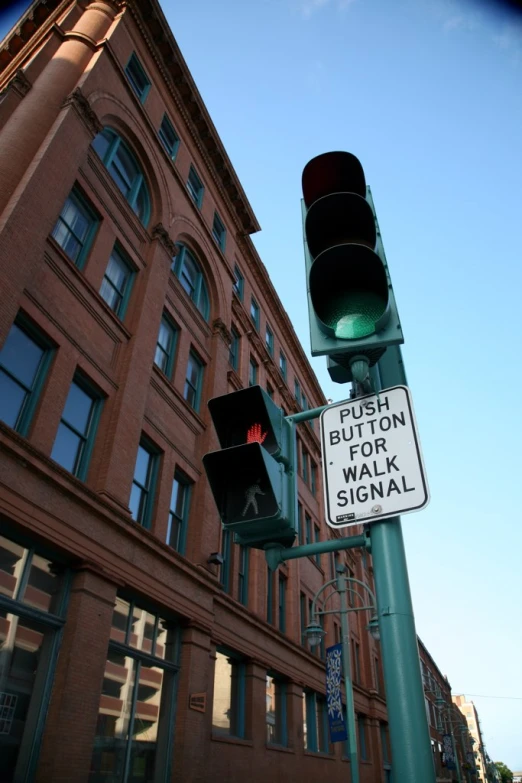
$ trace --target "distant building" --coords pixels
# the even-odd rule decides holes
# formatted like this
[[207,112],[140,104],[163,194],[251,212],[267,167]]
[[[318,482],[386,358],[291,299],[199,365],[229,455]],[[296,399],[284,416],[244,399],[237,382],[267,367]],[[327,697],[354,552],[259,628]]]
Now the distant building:
[[477,781],[487,781],[487,771],[488,767],[487,760],[478,713],[473,701],[466,699],[465,695],[453,695],[453,701],[458,707],[466,720],[468,729],[475,742],[473,748],[475,755],[475,762],[478,772]]

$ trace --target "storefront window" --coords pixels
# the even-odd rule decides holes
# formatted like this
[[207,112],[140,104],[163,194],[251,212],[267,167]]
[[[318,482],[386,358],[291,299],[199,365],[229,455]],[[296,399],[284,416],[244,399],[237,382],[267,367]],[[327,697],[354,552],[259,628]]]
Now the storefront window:
[[58,648],[59,634],[64,622],[65,603],[63,599],[67,576],[65,569],[55,567],[49,560],[5,537],[0,537],[0,759],[0,782],[5,783],[33,779],[35,762],[41,737],[41,724],[38,719],[45,711],[44,696],[52,679]]
[[115,605],[112,630],[101,696],[95,742],[91,764],[89,783],[163,783],[169,779],[169,764],[173,727],[174,683],[177,666],[173,663],[176,635],[159,616],[118,597]]

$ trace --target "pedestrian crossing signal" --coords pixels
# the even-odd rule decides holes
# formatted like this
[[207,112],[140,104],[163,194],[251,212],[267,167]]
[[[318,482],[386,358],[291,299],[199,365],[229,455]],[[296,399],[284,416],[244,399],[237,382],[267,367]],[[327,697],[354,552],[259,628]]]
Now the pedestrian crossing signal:
[[209,408],[222,449],[204,455],[203,464],[224,528],[234,532],[236,543],[261,548],[274,543],[290,546],[296,537],[296,502],[293,467],[295,463],[294,452],[295,445],[292,429],[281,411],[259,385],[209,400]]

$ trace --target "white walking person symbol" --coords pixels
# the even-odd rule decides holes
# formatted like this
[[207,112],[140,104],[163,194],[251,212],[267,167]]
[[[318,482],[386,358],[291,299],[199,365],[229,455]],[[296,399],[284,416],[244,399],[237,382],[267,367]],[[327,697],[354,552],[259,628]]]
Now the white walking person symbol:
[[258,482],[252,485],[245,491],[245,495],[246,503],[242,513],[242,517],[245,517],[250,506],[252,506],[256,516],[259,512],[257,499],[255,495],[266,495],[261,489],[259,485],[259,479]]

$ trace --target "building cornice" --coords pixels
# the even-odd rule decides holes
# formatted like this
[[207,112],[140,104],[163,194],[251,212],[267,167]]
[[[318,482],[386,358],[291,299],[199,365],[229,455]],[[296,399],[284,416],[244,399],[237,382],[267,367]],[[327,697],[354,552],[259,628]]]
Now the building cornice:
[[147,44],[150,52],[171,91],[172,96],[189,129],[192,133],[193,139],[218,189],[236,220],[237,227],[249,235],[260,230],[259,224],[203,101],[161,8],[158,0],[128,0],[127,7]]

